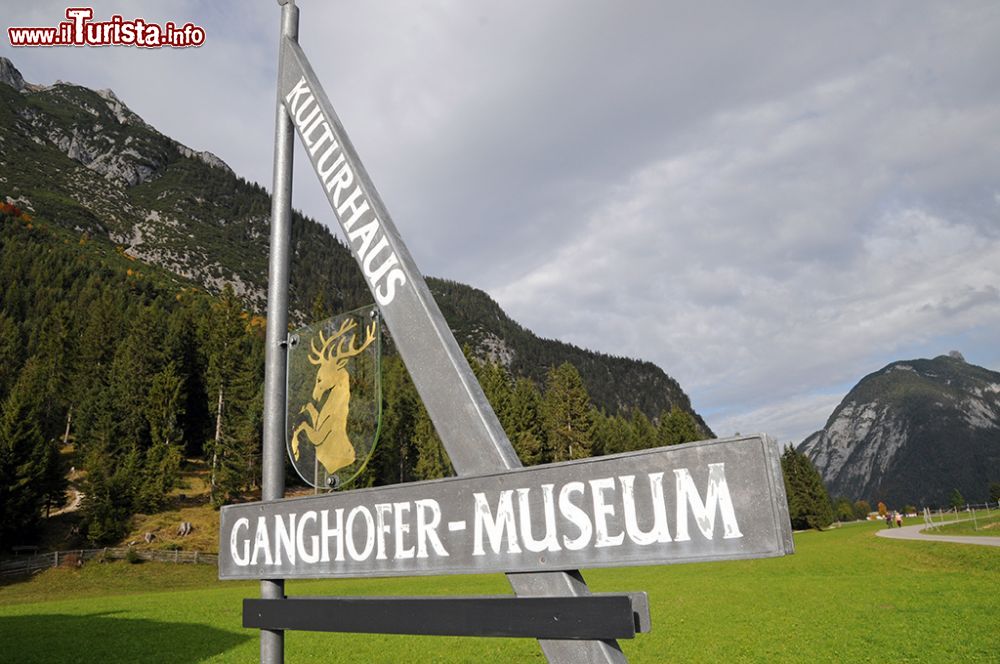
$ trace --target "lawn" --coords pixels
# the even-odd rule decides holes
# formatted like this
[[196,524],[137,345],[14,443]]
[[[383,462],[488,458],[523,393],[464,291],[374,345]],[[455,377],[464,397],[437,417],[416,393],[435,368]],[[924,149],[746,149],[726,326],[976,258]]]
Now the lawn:
[[[746,661],[997,662],[999,650],[996,617],[1000,604],[1000,551],[993,547],[889,540],[873,537],[880,524],[861,523],[830,531],[795,534],[797,554],[779,559],[588,571],[585,575],[594,591],[646,590],[649,594],[654,631],[621,644],[632,662],[684,661],[689,662]],[[26,581],[0,586],[0,661],[35,662],[258,662],[257,634],[240,628],[241,598],[258,595],[257,583],[215,581],[213,567],[145,563],[136,565],[88,563],[82,570],[54,569]],[[544,661],[534,641],[304,633],[287,633],[286,650],[288,662],[410,662]],[[484,594],[508,592],[503,576],[452,577],[288,582],[287,594]]]

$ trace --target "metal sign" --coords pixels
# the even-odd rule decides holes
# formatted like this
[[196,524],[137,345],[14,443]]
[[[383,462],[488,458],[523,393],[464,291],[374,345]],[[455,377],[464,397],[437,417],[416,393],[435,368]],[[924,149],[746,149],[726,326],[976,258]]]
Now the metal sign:
[[660,564],[780,556],[793,551],[777,444],[771,439],[762,436],[710,441],[521,469],[507,473],[407,484],[281,501],[222,507],[219,566],[220,579],[350,577],[565,570],[578,568]]
[[[282,106],[276,134],[275,189],[280,214],[291,215],[286,193],[290,195],[290,132],[297,131],[314,170],[391,332],[396,346],[455,469],[460,476],[503,471],[522,466],[518,458],[374,186],[297,40],[297,10],[289,1],[279,0],[283,7],[283,34],[279,56],[278,103]],[[552,573],[507,575],[511,585],[518,596],[584,596],[590,593],[581,575],[573,570]],[[622,662],[624,658],[615,641],[573,641],[540,639],[540,644],[549,661]],[[265,580],[261,584],[268,597],[280,595],[281,589]],[[275,276],[287,268],[287,259],[275,260]],[[288,241],[287,231],[272,247],[284,248]],[[273,483],[278,483],[278,468],[272,468]]]
[[[221,515],[220,578],[260,578],[262,600],[245,608],[245,621],[261,629],[261,662],[283,662],[283,629],[353,629],[342,621],[285,620],[292,611],[284,592],[284,577],[426,574],[494,569],[505,571],[517,598],[559,598],[560,624],[607,610],[589,605],[591,593],[574,567],[753,557],[790,554],[792,543],[776,445],[765,437],[704,443],[522,470],[520,462],[297,41],[299,13],[292,0],[277,0],[282,9],[274,168],[265,383],[263,478],[263,503],[225,507]],[[290,255],[292,141],[297,132],[417,389],[460,479],[382,488],[283,501],[284,469],[280,455],[286,424],[285,384],[288,282]],[[597,630],[524,630],[524,625],[509,625],[511,635],[535,636],[549,662],[625,662],[614,633]],[[373,609],[390,632],[409,608],[384,600]],[[493,600],[474,601],[477,616],[495,616],[497,611],[527,611],[526,604],[502,608]],[[616,610],[627,620],[644,614],[631,599]],[[495,634],[497,627],[491,617],[466,633]],[[344,602],[335,598],[321,603],[319,611],[344,611]],[[439,620],[425,633],[445,633]]]
[[288,453],[294,467],[303,480],[316,488],[335,489],[350,483],[364,468],[376,444],[381,410],[380,343],[379,315],[375,306],[368,306],[297,330],[289,336],[287,397],[288,405]]

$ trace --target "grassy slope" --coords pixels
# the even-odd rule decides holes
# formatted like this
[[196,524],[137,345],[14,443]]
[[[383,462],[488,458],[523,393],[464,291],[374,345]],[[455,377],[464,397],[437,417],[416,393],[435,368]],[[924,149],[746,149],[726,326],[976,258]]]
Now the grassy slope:
[[[797,555],[780,559],[590,571],[586,575],[594,591],[647,590],[655,630],[622,644],[631,661],[909,661],[914,662],[997,661],[995,613],[1000,609],[1000,552],[991,547],[883,540],[872,536],[879,524],[859,524],[828,532],[796,534]],[[46,661],[257,662],[257,635],[240,629],[240,598],[257,595],[256,583],[216,583],[213,568],[115,563],[74,570],[53,570],[25,582],[0,587],[0,659],[15,651],[20,662]],[[455,662],[478,661],[543,661],[533,641],[291,633],[287,635],[287,661]],[[287,594],[471,594],[508,592],[502,576],[404,579],[288,582]]]

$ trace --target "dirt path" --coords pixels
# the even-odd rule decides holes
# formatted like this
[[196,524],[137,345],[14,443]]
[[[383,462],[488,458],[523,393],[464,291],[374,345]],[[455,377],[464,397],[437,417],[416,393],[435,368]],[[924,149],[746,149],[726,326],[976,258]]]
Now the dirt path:
[[[876,536],[894,539],[946,542],[969,544],[976,544],[990,546],[1000,546],[1000,537],[981,536],[930,535],[919,532],[928,528],[925,523],[897,528],[886,528],[876,532]],[[939,526],[948,524],[935,524]]]
[[72,495],[72,499],[69,504],[64,507],[50,513],[50,517],[66,513],[77,511],[80,507],[84,494],[73,486],[71,486],[68,490]]

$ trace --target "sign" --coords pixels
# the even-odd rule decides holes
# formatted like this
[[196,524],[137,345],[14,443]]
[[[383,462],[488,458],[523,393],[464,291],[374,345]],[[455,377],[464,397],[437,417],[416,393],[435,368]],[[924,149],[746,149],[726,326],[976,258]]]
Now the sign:
[[342,487],[352,481],[364,468],[377,441],[381,407],[379,315],[376,308],[369,306],[297,330],[289,336],[287,400],[288,453],[294,467],[302,479],[312,486],[325,489]]
[[642,565],[780,556],[793,550],[777,444],[770,438],[758,436],[708,441],[522,469],[498,474],[415,483],[288,500],[224,506],[221,515],[219,569],[221,579],[351,577],[505,572],[533,572],[609,566]]

